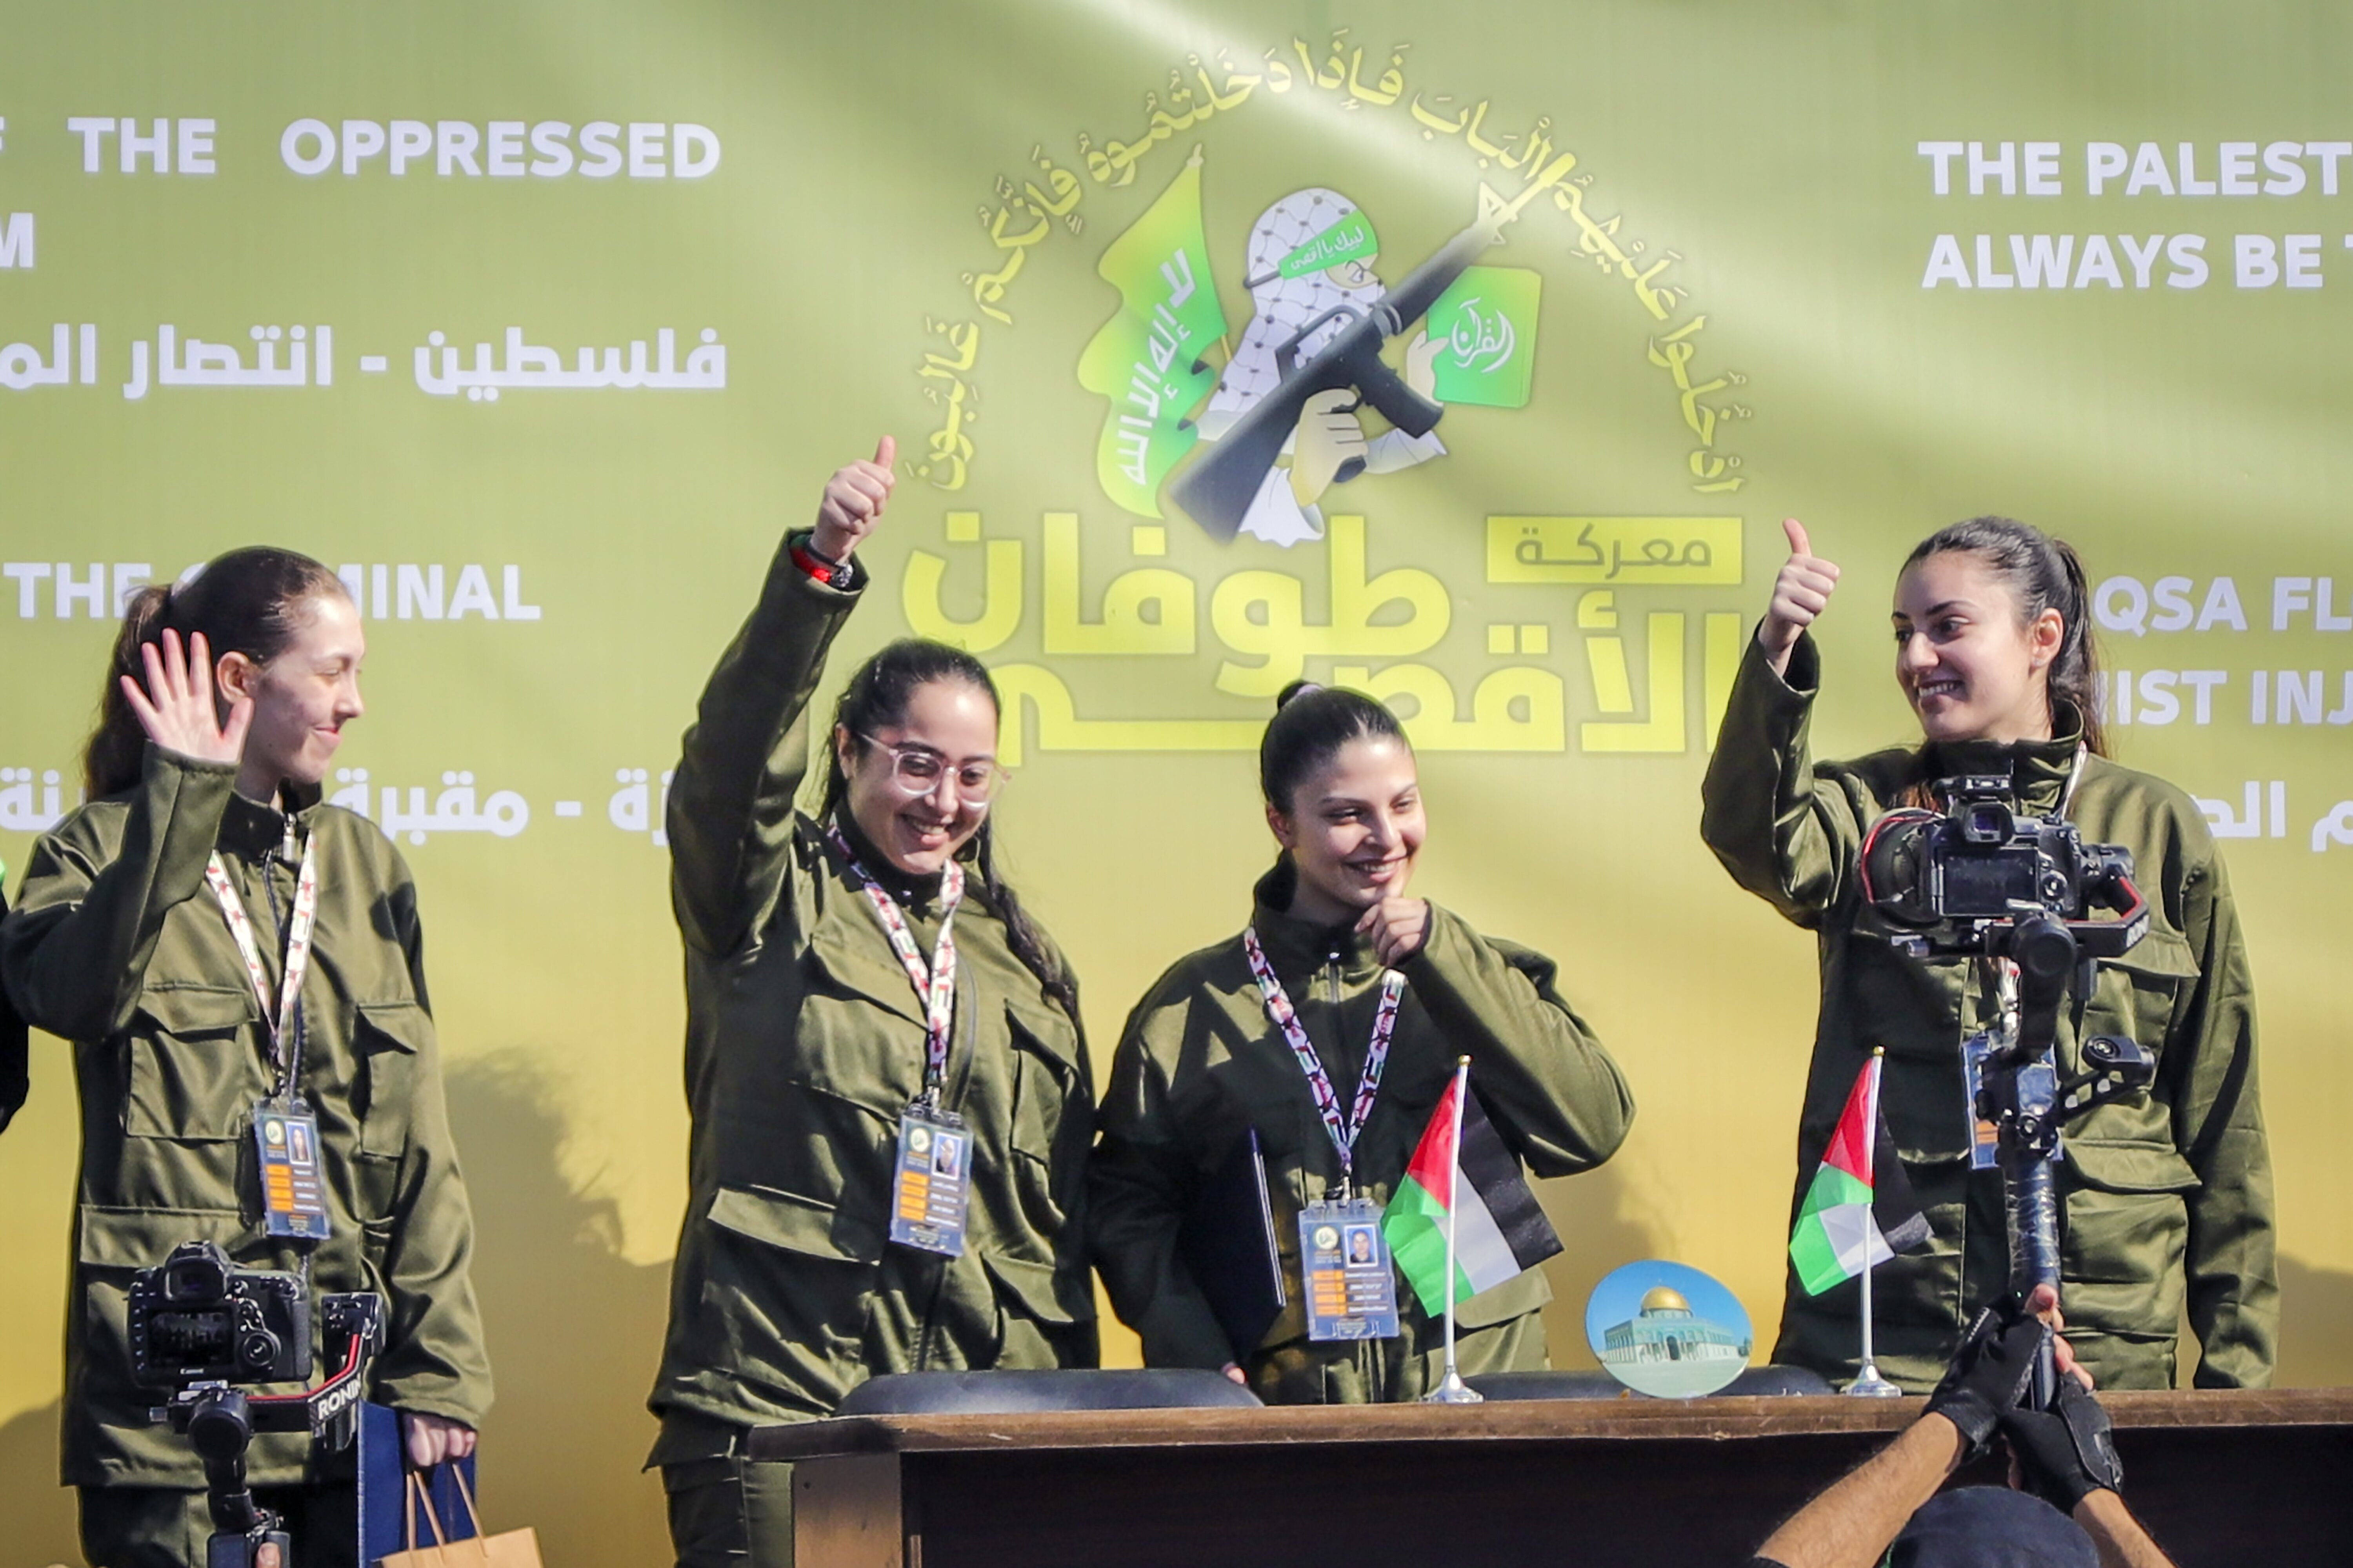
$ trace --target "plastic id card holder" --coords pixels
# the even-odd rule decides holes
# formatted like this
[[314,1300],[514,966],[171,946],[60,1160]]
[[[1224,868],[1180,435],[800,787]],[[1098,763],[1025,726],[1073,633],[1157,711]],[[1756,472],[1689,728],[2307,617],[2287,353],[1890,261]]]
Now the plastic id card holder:
[[317,1121],[313,1115],[264,1101],[255,1107],[253,1118],[267,1233],[273,1237],[325,1239],[331,1233],[322,1174]]
[[963,1249],[972,1159],[972,1142],[961,1118],[952,1112],[912,1104],[902,1116],[897,1150],[896,1171],[889,1238],[892,1242],[950,1257],[959,1256]]
[[1311,1203],[1300,1215],[1300,1252],[1310,1340],[1320,1342],[1394,1338],[1399,1331],[1394,1272],[1388,1245],[1380,1230],[1378,1206],[1365,1198]]
[[[1980,1107],[1984,1066],[1998,1047],[1992,1035],[1980,1033],[1964,1042],[1963,1058],[1967,1114],[1971,1131],[1969,1153],[1971,1169],[1995,1169],[1999,1163],[1999,1130],[1995,1122],[1983,1117]],[[2036,1061],[2020,1068],[2019,1099],[2022,1105],[2050,1104],[2056,1100],[2056,1068],[2048,1061]]]

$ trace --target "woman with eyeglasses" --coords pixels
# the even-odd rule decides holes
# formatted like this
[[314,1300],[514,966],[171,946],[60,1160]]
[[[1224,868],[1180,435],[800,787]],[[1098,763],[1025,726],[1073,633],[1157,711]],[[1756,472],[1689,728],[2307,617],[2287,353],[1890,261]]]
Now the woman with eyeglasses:
[[968,654],[932,641],[894,641],[853,673],[824,741],[828,771],[814,814],[796,808],[807,764],[809,704],[830,642],[860,600],[865,574],[852,552],[881,519],[893,484],[894,443],[885,437],[873,458],[831,476],[813,530],[786,536],[747,620],[707,683],[669,798],[674,907],[687,950],[691,1195],[674,1264],[668,1342],[650,1405],[662,1424],[649,1463],[662,1467],[677,1561],[687,1565],[791,1563],[790,1467],[745,1460],[752,1427],[824,1417],[865,1378],[896,1371],[1091,1366],[1096,1359],[1094,1313],[1080,1226],[1092,1085],[1071,973],[997,871],[988,813],[1006,775],[995,758],[1000,702],[986,668]]

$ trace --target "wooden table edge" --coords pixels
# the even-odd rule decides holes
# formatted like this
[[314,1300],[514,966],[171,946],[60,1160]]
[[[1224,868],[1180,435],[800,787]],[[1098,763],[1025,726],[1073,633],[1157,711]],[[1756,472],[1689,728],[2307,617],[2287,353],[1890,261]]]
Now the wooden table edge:
[[[1919,1415],[1923,1398],[1867,1400],[1832,1395],[1656,1400],[1503,1400],[1477,1406],[1375,1405],[855,1415],[755,1428],[746,1448],[754,1461],[797,1461],[844,1455],[1186,1447],[1277,1447],[1380,1442],[1537,1442],[1559,1440],[1730,1440],[1896,1431]],[[2281,1391],[2142,1391],[2108,1394],[2102,1401],[2118,1429],[2353,1426],[2353,1388]]]

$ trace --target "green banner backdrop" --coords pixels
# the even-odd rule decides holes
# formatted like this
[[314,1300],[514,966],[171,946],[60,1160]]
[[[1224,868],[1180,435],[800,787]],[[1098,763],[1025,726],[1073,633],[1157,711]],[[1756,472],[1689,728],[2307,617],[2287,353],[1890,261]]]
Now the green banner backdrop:
[[[780,531],[806,520],[825,472],[895,432],[903,476],[837,668],[911,630],[980,652],[1006,689],[1004,836],[1015,876],[1082,974],[1100,1067],[1128,1005],[1171,958],[1231,932],[1268,855],[1249,754],[1278,688],[1302,672],[1394,700],[1422,755],[1433,829],[1419,889],[1546,952],[1628,1071],[1642,1110],[1620,1157],[1542,1194],[1564,1237],[1554,1358],[1582,1363],[1582,1296],[1615,1263],[1669,1255],[1729,1281],[1770,1343],[1814,992],[1811,942],[1732,886],[1697,841],[1697,784],[1733,665],[1798,513],[1847,578],[1830,616],[1818,748],[1846,755],[1911,735],[1880,619],[1904,549],[1937,523],[1997,510],[2071,538],[2091,563],[2120,756],[2198,795],[2225,840],[2259,974],[2285,1291],[2283,1383],[2353,1381],[2353,1152],[2334,982],[2353,898],[2353,554],[2344,544],[2348,399],[2333,334],[2353,326],[2353,139],[2337,76],[2353,16],[2328,4],[1851,6],[1831,0],[1107,4],[170,5],[12,6],[0,85],[0,418],[8,454],[0,572],[0,858],[68,808],[120,595],[243,542],[286,542],[341,568],[370,618],[369,704],[329,787],[397,839],[419,879],[501,1394],[483,1467],[493,1514],[535,1518],[559,1563],[655,1561],[659,1490],[635,1476],[684,1169],[678,956],[659,824],[677,736]],[[69,1505],[48,1488],[75,1131],[65,1053],[37,1041],[32,1104],[0,1146],[0,1513],[19,1521],[5,1564],[71,1560]],[[1499,240],[1384,349],[1388,369],[1447,409],[1424,437],[1331,394],[1269,477],[1201,478],[1278,375],[1475,223]]]

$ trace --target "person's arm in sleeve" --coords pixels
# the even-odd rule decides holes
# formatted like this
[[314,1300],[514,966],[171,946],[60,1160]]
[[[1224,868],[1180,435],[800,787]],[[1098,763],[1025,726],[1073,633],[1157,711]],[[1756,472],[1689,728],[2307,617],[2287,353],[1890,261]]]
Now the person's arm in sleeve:
[[0,968],[11,1004],[26,1023],[67,1039],[99,1040],[128,1027],[143,987],[146,969],[170,910],[203,889],[205,871],[233,791],[237,763],[199,760],[148,744],[142,778],[121,820],[120,838],[111,857],[88,813],[35,842],[18,906],[0,924]]
[[665,826],[672,858],[673,906],[686,942],[714,956],[735,952],[761,923],[783,887],[792,850],[794,799],[809,763],[808,708],[831,642],[860,595],[851,551],[880,518],[893,481],[894,442],[884,437],[873,461],[849,465],[830,477],[814,531],[787,534],[770,565],[758,601],[707,682],[670,785]]
[[1167,1079],[1155,1045],[1180,1046],[1187,1008],[1181,1000],[1163,1006],[1148,996],[1131,1018],[1113,1061],[1111,1081],[1097,1114],[1100,1134],[1089,1169],[1088,1222],[1091,1250],[1117,1316],[1142,1337],[1145,1365],[1219,1369],[1235,1361],[1235,1353],[1213,1310],[1178,1254],[1177,1234],[1198,1184],[1172,1103]]
[[2273,1377],[2279,1326],[2272,1173],[2258,1089],[2256,1023],[2250,967],[2223,862],[2210,851],[2205,865],[2192,871],[2184,892],[2183,925],[2198,961],[2200,978],[2168,1042],[2161,1070],[2171,1087],[2176,1142],[2200,1180],[2186,1195],[2189,1230],[2185,1258],[2189,1321],[2201,1346],[2195,1381],[2199,1387],[2269,1387]]
[[1853,875],[1862,830],[1843,791],[1815,777],[1810,745],[1810,717],[1819,689],[1819,652],[1810,636],[1801,636],[1789,652],[1786,675],[1777,672],[1757,640],[1746,645],[1703,785],[1702,838],[1739,885],[1765,899],[1794,922],[1810,928],[1847,893]]
[[[29,1094],[29,1032],[7,1001],[5,986],[0,986],[0,1131],[5,1131],[16,1111],[21,1109]],[[7,908],[5,891],[0,891],[0,925],[5,925]],[[0,864],[0,885],[5,883],[5,864]]]
[[1556,1176],[1584,1171],[1605,1162],[1621,1145],[1634,1114],[1633,1100],[1618,1065],[1556,988],[1556,965],[1537,952],[1483,937],[1459,917],[1431,903],[1427,939],[1400,965],[1415,995],[1453,1047],[1472,1058],[1472,1079],[1489,1111],[1508,1125],[1523,1155],[1538,1175]]
[[[438,1038],[427,1029],[411,1065],[407,1140],[401,1155],[384,1270],[388,1295],[385,1346],[375,1367],[375,1399],[409,1414],[437,1416],[478,1430],[491,1404],[491,1383],[480,1310],[470,1274],[474,1223],[448,1121]],[[421,1006],[427,1000],[415,889],[404,868],[396,880],[387,900]]]

